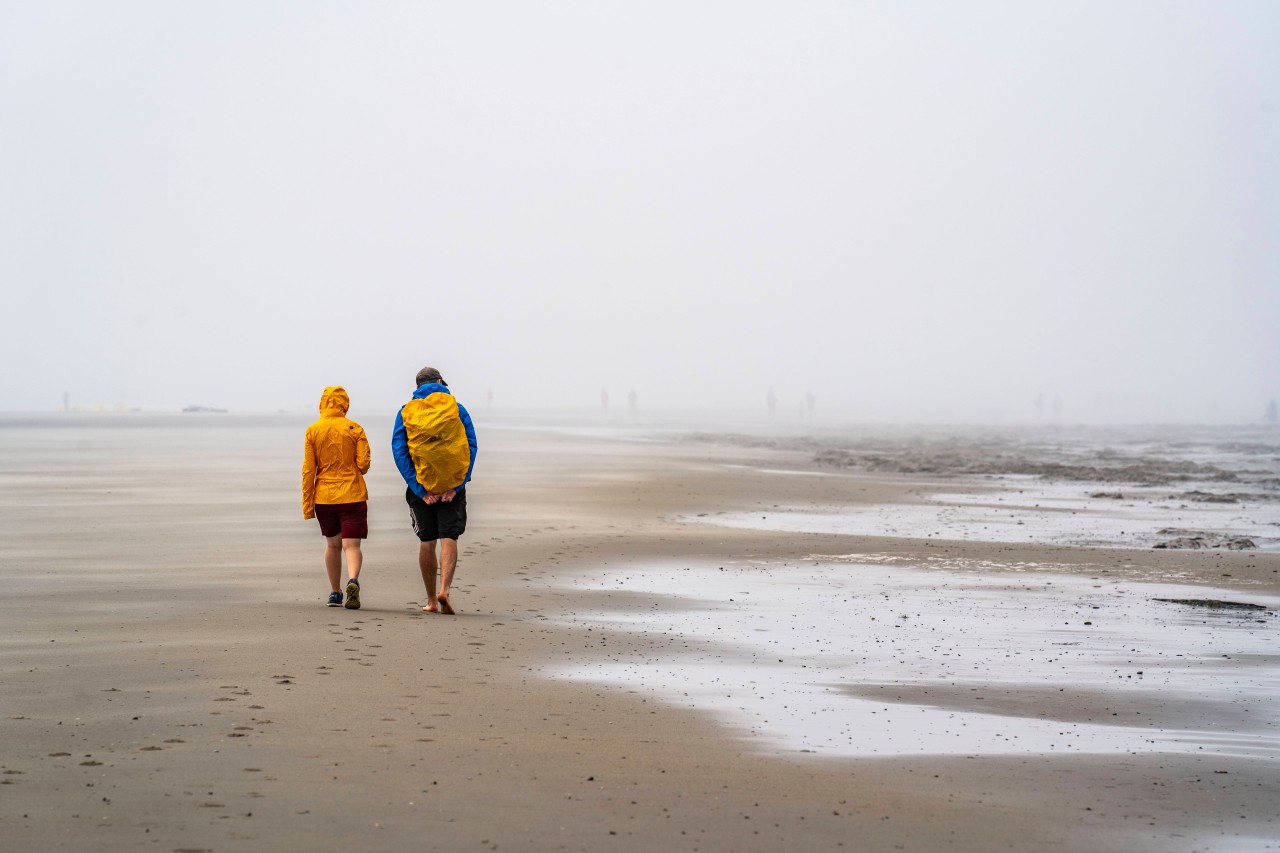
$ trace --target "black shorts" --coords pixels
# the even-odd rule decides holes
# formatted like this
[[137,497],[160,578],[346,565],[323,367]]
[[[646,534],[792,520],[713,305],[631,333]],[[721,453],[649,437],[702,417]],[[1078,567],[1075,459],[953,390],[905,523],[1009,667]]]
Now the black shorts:
[[439,501],[429,505],[410,489],[406,488],[406,497],[410,510],[412,526],[420,541],[427,542],[443,538],[458,540],[465,532],[467,516],[465,488],[459,491],[450,502]]

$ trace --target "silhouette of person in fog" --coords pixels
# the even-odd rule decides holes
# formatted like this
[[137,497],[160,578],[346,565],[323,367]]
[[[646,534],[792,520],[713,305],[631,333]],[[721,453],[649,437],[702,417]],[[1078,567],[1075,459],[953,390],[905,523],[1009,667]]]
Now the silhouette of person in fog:
[[634,414],[637,408],[638,402],[638,396],[636,391],[633,388],[628,395],[629,412]]
[[771,385],[767,391],[766,400],[767,407],[770,419],[773,418],[776,410],[777,402],[777,398],[773,387]]
[[609,395],[607,389],[602,389],[600,395],[601,409],[602,413],[607,413],[609,402]]

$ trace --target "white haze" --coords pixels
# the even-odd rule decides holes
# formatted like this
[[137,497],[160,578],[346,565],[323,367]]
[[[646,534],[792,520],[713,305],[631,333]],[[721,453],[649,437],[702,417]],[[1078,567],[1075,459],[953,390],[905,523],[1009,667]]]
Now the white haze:
[[53,410],[63,403],[172,409],[192,402],[243,410],[312,409],[324,384],[344,384],[361,410],[392,407],[407,395],[418,366],[438,365],[464,402],[494,394],[495,406],[598,406],[602,387],[620,408],[633,388],[644,408],[762,409],[769,386],[789,411],[812,389],[820,413],[865,419],[1031,420],[1061,399],[1064,419],[1257,421],[1280,384],[1280,4],[1231,2],[698,2],[336,2],[0,2],[0,276],[3,282],[4,409]]

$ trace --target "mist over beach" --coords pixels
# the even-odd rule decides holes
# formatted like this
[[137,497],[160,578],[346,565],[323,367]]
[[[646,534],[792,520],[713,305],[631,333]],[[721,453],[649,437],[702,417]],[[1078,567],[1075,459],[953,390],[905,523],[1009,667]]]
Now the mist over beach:
[[202,3],[0,0],[0,278],[5,310],[0,436],[0,706],[0,847],[16,850],[601,850],[622,851],[861,850],[1197,853],[1280,848],[1280,113],[1280,5],[1266,2],[1016,2]]
[[1279,389],[1280,98],[1279,13],[1274,4],[756,3],[560,5],[553,9],[517,4],[49,4],[13,2],[0,6],[0,108],[4,114],[0,246],[11,323],[0,352],[11,365],[3,408],[51,412],[64,404],[169,410],[192,404],[252,411],[309,411],[316,388],[343,382],[359,404],[390,410],[418,361],[435,359],[453,382],[513,407],[594,407],[603,387],[618,405],[633,388],[647,409],[760,409],[771,385],[790,409],[812,390],[824,414],[873,421],[1027,421],[1059,400],[1064,420],[1115,422],[1256,422]]

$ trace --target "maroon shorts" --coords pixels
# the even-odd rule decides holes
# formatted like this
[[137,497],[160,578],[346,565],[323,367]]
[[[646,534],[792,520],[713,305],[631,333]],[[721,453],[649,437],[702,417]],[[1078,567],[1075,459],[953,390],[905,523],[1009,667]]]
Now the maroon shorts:
[[351,503],[335,504],[315,504],[314,511],[324,537],[332,537],[340,534],[342,539],[368,539],[367,502],[360,501]]

